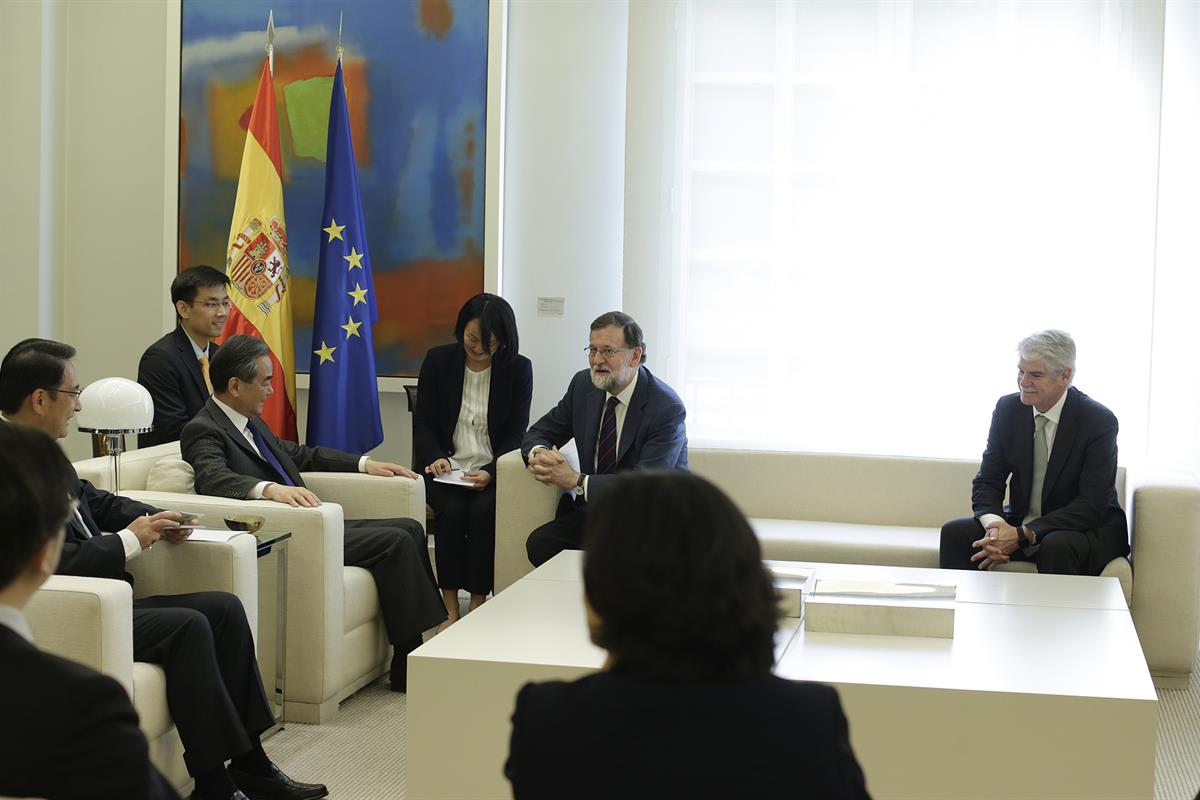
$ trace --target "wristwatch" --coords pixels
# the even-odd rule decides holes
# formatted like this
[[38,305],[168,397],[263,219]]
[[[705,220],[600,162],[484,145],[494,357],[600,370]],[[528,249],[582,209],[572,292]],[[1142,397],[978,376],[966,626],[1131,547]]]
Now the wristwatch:
[[575,485],[571,491],[577,496],[583,496],[584,492],[584,480],[585,478],[584,473],[580,472]]
[[1017,543],[1019,547],[1024,548],[1030,546],[1030,540],[1025,533],[1026,529],[1024,525],[1018,528],[1018,534]]

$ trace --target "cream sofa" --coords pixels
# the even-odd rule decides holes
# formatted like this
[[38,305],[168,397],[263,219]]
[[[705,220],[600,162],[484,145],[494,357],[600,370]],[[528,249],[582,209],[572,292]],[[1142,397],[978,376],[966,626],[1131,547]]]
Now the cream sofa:
[[128,563],[135,580],[133,591],[126,581],[72,576],[52,576],[30,601],[25,610],[37,645],[44,650],[84,664],[116,678],[129,692],[148,742],[151,761],[179,791],[185,792],[191,780],[183,760],[183,747],[167,706],[165,675],[160,666],[133,661],[132,602],[134,597],[212,590],[229,591],[239,596],[251,621],[257,618],[257,578],[255,540],[247,534],[222,543],[194,542],[178,545],[165,542]]
[[[725,490],[750,519],[760,538],[765,558],[937,568],[940,527],[945,521],[970,514],[970,487],[978,461],[777,452],[694,449],[688,451],[691,469]],[[1121,469],[1117,486],[1131,520],[1132,558],[1114,560],[1102,574],[1120,579],[1155,685],[1166,687],[1186,686],[1195,661],[1200,634],[1200,482],[1191,474]],[[529,476],[517,450],[499,459],[497,477],[496,590],[500,591],[531,570],[524,547],[527,536],[537,526],[552,518],[560,491],[539,484]],[[1015,564],[1011,569],[1035,570],[1031,564]]]
[[[269,501],[245,501],[192,494],[191,469],[181,460],[178,442],[122,453],[120,476],[122,494],[162,508],[189,510],[209,515],[202,522],[218,528],[229,513],[256,514],[266,517],[265,529],[290,531],[287,598],[285,721],[319,723],[335,714],[339,702],[380,676],[387,669],[389,650],[373,578],[365,568],[343,566],[344,519],[407,517],[423,520],[425,504],[423,482],[404,478],[386,478],[353,473],[304,472],[304,481],[324,502],[318,508],[296,508]],[[103,488],[112,488],[110,458],[97,458],[75,463],[78,474]],[[274,595],[268,591],[259,596],[266,613]],[[157,485],[174,491],[153,491]]]

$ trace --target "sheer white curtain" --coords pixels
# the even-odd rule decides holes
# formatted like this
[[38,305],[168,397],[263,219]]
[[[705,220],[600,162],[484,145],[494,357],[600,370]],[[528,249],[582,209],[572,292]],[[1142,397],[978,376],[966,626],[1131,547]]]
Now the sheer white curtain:
[[980,455],[994,401],[1015,386],[1015,343],[1038,328],[1070,330],[1080,347],[1077,386],[1114,410],[1122,421],[1122,455],[1144,451],[1153,298],[1154,224],[1162,34],[1162,4],[1106,0],[965,2],[827,1],[631,3],[626,183],[625,306],[649,322],[651,364],[685,397],[690,437],[695,445],[964,457]]

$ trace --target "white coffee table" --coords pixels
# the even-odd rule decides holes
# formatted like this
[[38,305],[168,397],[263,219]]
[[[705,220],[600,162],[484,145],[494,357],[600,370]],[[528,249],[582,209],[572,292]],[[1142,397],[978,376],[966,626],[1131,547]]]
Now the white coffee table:
[[[780,629],[777,673],[787,678],[822,681],[838,687],[849,720],[852,741],[874,798],[1153,798],[1157,699],[1118,581],[1110,579],[810,563],[818,577],[955,583],[958,588],[954,639],[807,633],[791,619]],[[572,679],[600,667],[605,654],[588,641],[583,607],[580,553],[569,551],[544,564],[409,656],[407,788],[410,796],[424,798],[510,798],[503,770],[516,691],[528,680]]]

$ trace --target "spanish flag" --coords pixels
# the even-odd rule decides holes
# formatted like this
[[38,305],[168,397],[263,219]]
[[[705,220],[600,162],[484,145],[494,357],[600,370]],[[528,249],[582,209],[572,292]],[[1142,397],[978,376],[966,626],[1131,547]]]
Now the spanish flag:
[[269,56],[263,69],[248,126],[227,250],[227,273],[232,282],[231,298],[234,304],[220,341],[237,334],[248,334],[262,338],[270,348],[273,367],[273,394],[267,400],[261,417],[278,437],[292,441],[297,440],[293,320],[288,286],[290,278],[287,261],[287,238],[284,217],[280,140],[272,73]]

